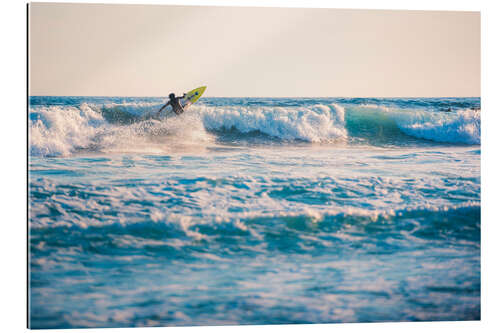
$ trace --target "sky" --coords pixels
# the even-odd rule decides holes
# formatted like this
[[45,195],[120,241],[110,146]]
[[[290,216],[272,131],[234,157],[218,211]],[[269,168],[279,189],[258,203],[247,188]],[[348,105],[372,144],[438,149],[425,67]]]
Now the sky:
[[172,92],[179,94],[207,84],[206,96],[237,97],[461,97],[480,96],[480,12],[361,10],[294,8],[221,7],[155,5],[119,5],[52,3],[30,3],[29,15],[29,95],[57,96],[165,96]]

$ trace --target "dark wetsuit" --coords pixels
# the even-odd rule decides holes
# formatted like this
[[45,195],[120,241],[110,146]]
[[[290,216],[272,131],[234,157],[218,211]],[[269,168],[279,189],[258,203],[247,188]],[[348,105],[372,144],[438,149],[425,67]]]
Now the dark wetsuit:
[[159,116],[160,112],[166,107],[169,105],[171,105],[174,112],[178,115],[179,115],[185,111],[180,103],[180,100],[185,97],[185,93],[183,96],[177,97],[170,97],[170,100],[158,111],[157,115]]
[[175,98],[171,98],[167,104],[169,104],[171,105],[174,112],[178,115],[184,112],[184,110],[181,104],[180,103],[180,99],[184,98],[182,97],[173,97]]

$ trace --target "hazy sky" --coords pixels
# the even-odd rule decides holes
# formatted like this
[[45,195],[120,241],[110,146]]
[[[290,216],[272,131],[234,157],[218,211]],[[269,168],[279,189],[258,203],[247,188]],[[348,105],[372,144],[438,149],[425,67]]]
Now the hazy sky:
[[34,2],[30,7],[30,95],[125,96],[164,96],[171,92],[179,93],[207,84],[206,96],[381,96],[480,96],[480,14],[476,12],[403,11],[225,7],[196,7],[153,5],[51,4]]

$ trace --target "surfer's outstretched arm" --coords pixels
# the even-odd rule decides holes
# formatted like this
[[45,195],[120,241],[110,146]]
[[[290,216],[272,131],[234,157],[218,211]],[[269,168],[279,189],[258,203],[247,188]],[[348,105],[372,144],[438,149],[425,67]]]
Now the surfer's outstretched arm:
[[168,102],[160,108],[161,109],[157,112],[157,116],[159,116],[159,115],[163,109],[169,105],[170,105],[170,101]]

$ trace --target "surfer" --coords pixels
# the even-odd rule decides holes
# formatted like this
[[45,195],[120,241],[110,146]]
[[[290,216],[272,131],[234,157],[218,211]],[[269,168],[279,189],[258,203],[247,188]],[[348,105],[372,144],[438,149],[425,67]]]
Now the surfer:
[[157,116],[159,116],[162,110],[169,105],[171,105],[174,112],[178,115],[179,115],[185,111],[180,103],[180,100],[186,96],[186,94],[180,97],[176,97],[174,93],[170,93],[169,96],[169,101],[164,105],[161,108],[157,113]]

